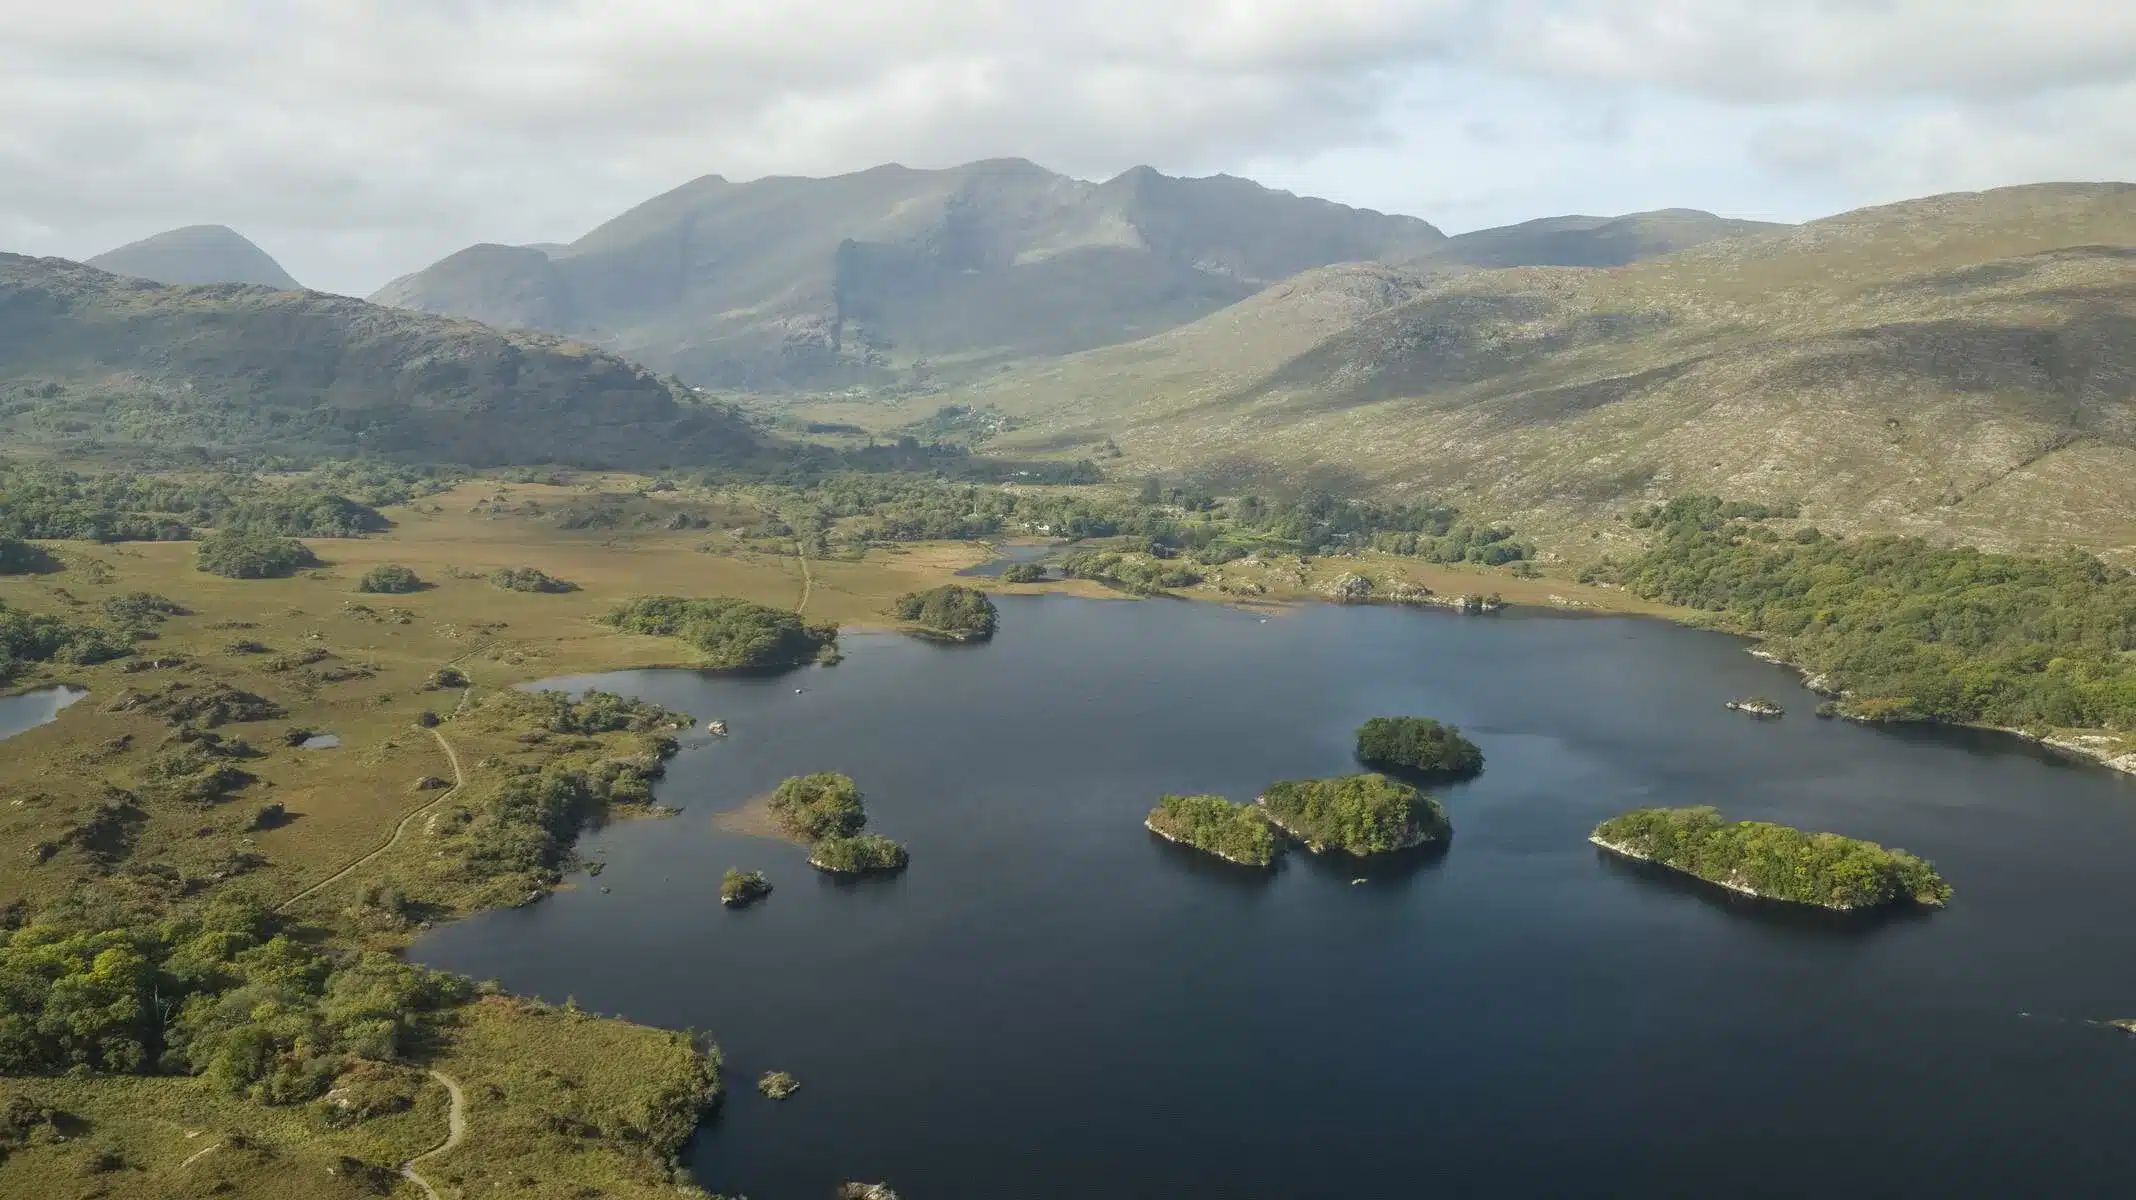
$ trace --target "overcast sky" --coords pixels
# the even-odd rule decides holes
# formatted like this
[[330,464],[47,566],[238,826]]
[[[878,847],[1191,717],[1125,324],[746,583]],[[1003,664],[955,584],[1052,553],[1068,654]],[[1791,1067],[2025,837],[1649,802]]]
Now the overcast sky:
[[567,241],[629,206],[698,175],[831,174],[892,160],[919,167],[1014,155],[1090,179],[1145,162],[1172,173],[1228,172],[1348,203],[1423,216],[1451,232],[1554,214],[1685,206],[1790,221],[1921,194],[2054,179],[2136,179],[2136,3],[2131,0],[0,0],[0,250],[82,257],[178,224],[225,223],[252,237],[309,286],[358,294],[474,241]]

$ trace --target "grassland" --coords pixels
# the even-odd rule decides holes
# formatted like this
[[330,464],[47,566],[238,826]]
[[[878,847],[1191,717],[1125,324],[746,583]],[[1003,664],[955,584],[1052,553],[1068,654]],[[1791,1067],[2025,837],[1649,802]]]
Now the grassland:
[[[688,652],[672,639],[618,634],[594,618],[640,592],[735,596],[790,609],[806,598],[811,619],[889,625],[895,596],[940,583],[987,552],[975,544],[916,545],[845,561],[806,564],[759,534],[763,514],[709,493],[685,491],[646,500],[643,479],[593,477],[569,486],[477,482],[388,511],[396,528],[374,538],[310,542],[326,565],[282,579],[231,580],[197,570],[194,543],[43,543],[65,570],[0,579],[0,598],[13,608],[93,619],[108,597],[146,591],[176,600],[187,614],[166,618],[133,657],[93,667],[46,664],[10,682],[17,690],[73,682],[92,692],[55,722],[9,739],[0,766],[0,911],[21,912],[83,888],[112,902],[158,900],[173,889],[247,889],[329,942],[396,950],[433,922],[538,893],[542,878],[469,881],[441,859],[442,819],[481,800],[523,767],[588,766],[644,758],[637,735],[570,736],[530,729],[506,689],[548,675],[679,662]],[[683,1035],[492,995],[446,1016],[439,1042],[413,1061],[454,1080],[466,1096],[466,1140],[421,1162],[422,1175],[445,1196],[622,1197],[677,1194],[667,1157],[689,1132],[668,1127],[704,1061]],[[0,1161],[0,1192],[11,1196],[420,1195],[393,1168],[444,1140],[445,1088],[421,1069],[380,1064],[377,1088],[400,1093],[383,1114],[337,1128],[326,1102],[273,1107],[226,1096],[186,1077],[17,1078],[0,1081],[0,1094],[65,1114]],[[283,715],[217,727],[261,752],[239,763],[252,780],[211,806],[168,799],[146,783],[171,728],[160,702],[222,686],[270,700]],[[564,530],[560,517],[603,495],[627,498],[656,517],[628,529]],[[69,841],[110,788],[126,788],[139,811],[106,845]],[[493,586],[490,571],[531,565],[580,586],[565,594],[520,593]],[[357,593],[362,576],[386,563],[408,565],[429,586],[401,596]],[[304,751],[285,743],[296,729],[337,734],[339,747]],[[691,512],[695,528],[667,530],[665,509]],[[473,686],[433,686],[449,663]],[[614,816],[654,810],[623,803]],[[258,821],[270,803],[284,816]]]

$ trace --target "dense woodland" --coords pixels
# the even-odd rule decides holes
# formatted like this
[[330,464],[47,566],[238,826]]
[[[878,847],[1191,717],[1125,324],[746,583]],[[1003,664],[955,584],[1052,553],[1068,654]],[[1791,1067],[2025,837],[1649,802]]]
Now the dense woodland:
[[1484,759],[1481,749],[1455,728],[1427,717],[1373,717],[1357,730],[1357,758],[1373,767],[1448,777],[1468,777],[1482,772]]
[[957,641],[977,641],[993,637],[998,624],[998,611],[985,592],[965,586],[949,584],[899,596],[892,610],[900,620],[914,623],[928,636]]
[[1235,803],[1218,795],[1166,795],[1148,815],[1145,824],[1161,835],[1194,848],[1241,864],[1266,867],[1273,864],[1282,846],[1265,815],[1255,806]]
[[1409,785],[1378,774],[1364,773],[1325,778],[1278,782],[1269,786],[1259,800],[1276,823],[1316,852],[1334,850],[1360,857],[1392,852],[1429,842],[1445,841],[1453,832],[1446,812],[1439,802]]
[[1844,694],[1841,711],[1864,719],[1952,721],[2011,727],[2136,728],[2136,575],[2077,552],[2031,558],[1934,547],[1918,539],[1883,537],[1840,539],[1806,527],[1784,535],[1768,522],[1781,511],[1725,504],[1716,498],[1686,498],[1636,514],[1635,523],[1657,531],[1657,541],[1643,557],[1607,572],[1642,596],[1712,612],[1725,628],[1768,637],[1774,650]]
[[11,608],[0,600],[0,683],[5,683],[29,664],[54,662],[86,665],[110,661],[134,652],[130,635],[101,624],[76,621],[50,614],[34,614]]
[[1766,822],[1728,822],[1712,807],[1637,810],[1601,823],[1592,836],[1609,846],[1713,882],[1772,898],[1838,909],[1864,908],[1901,901],[1940,906],[1953,893],[1931,864],[1905,852],[1830,833],[1811,833]]
[[850,837],[858,834],[867,822],[861,794],[851,777],[835,772],[819,772],[808,775],[787,778],[774,790],[769,803],[772,815],[790,836],[811,843],[834,837]]
[[418,470],[340,463],[309,473],[301,483],[279,484],[247,472],[147,474],[130,471],[88,472],[8,464],[0,459],[0,534],[18,538],[110,542],[190,539],[202,528],[287,537],[346,538],[390,528],[374,505],[405,502],[444,485],[449,476]]
[[831,624],[809,624],[792,612],[731,598],[695,599],[657,596],[637,598],[615,607],[602,620],[624,632],[676,637],[690,643],[703,654],[706,665],[717,669],[774,668],[796,666],[835,652],[837,627]]

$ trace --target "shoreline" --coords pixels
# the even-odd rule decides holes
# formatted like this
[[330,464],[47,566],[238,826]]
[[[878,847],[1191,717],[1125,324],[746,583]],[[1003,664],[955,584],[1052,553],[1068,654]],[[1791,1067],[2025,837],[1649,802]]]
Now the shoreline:
[[[1899,722],[1869,720],[1842,713],[1837,718],[1868,727],[1899,724],[1967,729],[2008,735],[2116,773],[2136,777],[2136,749],[2109,749],[2085,744],[2067,737],[1981,723],[1934,720]],[[1751,635],[1735,635],[1750,638],[1753,643],[1744,649],[1750,656],[1795,672],[1801,683],[1814,694],[1842,700],[1844,695],[1831,689],[1827,677],[1766,648],[1766,642]]]
[[1590,835],[1588,840],[1592,844],[1629,859],[1662,868],[1703,883],[1722,888],[1740,895],[1772,903],[1789,904],[1835,912],[1849,912],[1860,911],[1860,906],[1836,905],[1771,896],[1735,882],[1713,879],[1659,860],[1620,844],[1608,841],[1596,835]]

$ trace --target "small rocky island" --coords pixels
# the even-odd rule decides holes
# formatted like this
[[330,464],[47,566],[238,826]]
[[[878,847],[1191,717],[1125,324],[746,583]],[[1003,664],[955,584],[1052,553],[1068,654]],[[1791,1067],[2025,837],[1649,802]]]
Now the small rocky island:
[[774,791],[768,804],[771,815],[785,833],[810,847],[809,866],[832,874],[855,875],[897,871],[909,864],[906,848],[887,838],[861,832],[867,821],[861,794],[851,778],[839,772],[820,772],[786,779]]
[[1485,759],[1480,748],[1456,728],[1425,717],[1404,716],[1400,717],[1373,717],[1356,731],[1356,756],[1365,764],[1385,770],[1408,771],[1424,775],[1458,779],[1473,777],[1482,771]]
[[1590,839],[1594,844],[1621,855],[1667,867],[1745,895],[1847,911],[1898,903],[1942,906],[1953,891],[1928,862],[1906,852],[1831,833],[1807,832],[1768,822],[1727,821],[1711,806],[1637,809],[1597,825]]
[[1338,852],[1358,857],[1397,852],[1432,843],[1442,843],[1451,838],[1451,825],[1443,805],[1412,786],[1373,772],[1317,779],[1273,783],[1257,800],[1271,822],[1315,853]]
[[1217,795],[1167,795],[1147,815],[1144,826],[1157,836],[1244,866],[1265,868],[1273,865],[1282,847],[1265,813],[1255,806],[1236,803]]
[[738,869],[729,869],[723,878],[720,891],[721,903],[726,906],[738,908],[746,907],[772,892],[772,886],[762,871],[743,872]]
[[1785,710],[1776,702],[1761,696],[1753,696],[1729,701],[1725,706],[1730,710],[1761,718],[1775,718],[1783,716]]
[[965,586],[952,584],[901,595],[892,608],[899,620],[913,623],[921,636],[937,640],[959,642],[983,641],[992,637],[998,627],[998,611],[985,592]]
[[799,1081],[792,1075],[784,1071],[773,1070],[765,1073],[759,1080],[757,1086],[761,1094],[773,1100],[782,1100],[794,1094],[800,1087]]

